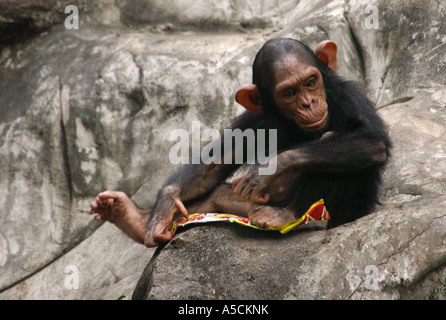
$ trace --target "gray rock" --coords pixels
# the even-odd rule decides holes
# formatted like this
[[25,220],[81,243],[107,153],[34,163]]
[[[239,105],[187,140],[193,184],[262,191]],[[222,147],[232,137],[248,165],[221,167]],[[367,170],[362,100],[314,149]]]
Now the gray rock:
[[[84,26],[81,31],[59,28],[34,40],[29,46],[17,45],[3,50],[1,56],[2,70],[11,77],[0,84],[5,92],[0,99],[1,121],[0,162],[2,193],[0,193],[2,225],[0,229],[0,264],[2,268],[0,287],[4,290],[37,272],[64,254],[86,238],[100,225],[78,211],[87,209],[97,193],[106,189],[122,190],[129,194],[142,207],[149,207],[165,178],[175,167],[166,160],[173,141],[168,141],[171,128],[189,129],[195,119],[219,129],[235,116],[237,110],[233,101],[227,101],[239,84],[239,74],[234,72],[241,62],[229,63],[233,56],[221,57],[227,52],[238,52],[247,46],[243,34],[213,36],[203,35],[194,41],[191,35],[172,35],[168,37],[157,34],[145,34],[131,31],[118,33],[113,30]],[[176,55],[177,48],[188,50],[189,54]],[[228,108],[210,107],[228,104]]]
[[130,298],[140,274],[155,250],[149,249],[134,242],[111,224],[105,224],[85,240],[56,260],[31,274],[27,278],[0,294],[0,299],[24,299],[28,300],[55,299],[74,299],[78,300],[95,299],[102,299],[113,300]]
[[[436,200],[438,207],[414,207],[404,211],[395,209],[384,210],[350,224],[326,231],[294,231],[286,235],[250,229],[236,225],[217,225],[196,227],[180,234],[155,255],[145,270],[133,295],[134,299],[324,299],[367,299],[434,298],[445,299],[444,290],[446,286],[444,282],[445,238],[446,215],[441,207],[446,204],[444,198]],[[432,278],[442,279],[435,283]]]

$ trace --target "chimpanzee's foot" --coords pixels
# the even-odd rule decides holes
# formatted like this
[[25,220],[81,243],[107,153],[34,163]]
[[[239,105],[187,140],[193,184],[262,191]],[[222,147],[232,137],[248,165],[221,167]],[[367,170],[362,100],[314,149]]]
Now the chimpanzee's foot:
[[289,222],[297,220],[294,211],[290,210],[285,207],[260,206],[253,210],[248,213],[249,219],[256,225],[262,228],[279,227],[283,226]]
[[140,210],[128,197],[125,193],[114,191],[106,191],[101,193],[97,196],[96,200],[91,203],[89,214],[95,214],[97,215],[93,218],[98,221],[103,220],[113,223],[122,231],[131,238],[137,242],[143,245],[147,230],[147,218],[150,213],[149,211]]

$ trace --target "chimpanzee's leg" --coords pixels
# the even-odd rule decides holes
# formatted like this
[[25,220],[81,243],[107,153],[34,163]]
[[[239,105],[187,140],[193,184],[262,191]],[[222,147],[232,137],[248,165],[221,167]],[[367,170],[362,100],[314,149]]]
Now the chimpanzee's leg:
[[113,223],[128,236],[137,242],[143,244],[147,231],[147,222],[150,215],[150,210],[141,210],[131,201],[125,193],[116,191],[106,191],[99,194],[91,204],[89,214],[96,214],[94,219],[98,221],[101,220],[107,221]]
[[[296,218],[295,212],[291,209],[281,206],[266,206],[256,203],[242,200],[234,194],[230,185],[226,184],[222,184],[214,189],[210,194],[197,200],[184,203],[186,208],[189,213],[203,213],[214,212],[229,213],[250,218],[254,223],[262,227],[280,226]],[[143,244],[147,230],[147,222],[152,210],[141,210],[131,201],[125,193],[114,191],[106,191],[99,194],[96,199],[91,205],[90,214],[96,214],[95,220],[104,220],[113,223],[126,234],[135,241]],[[179,218],[182,214],[178,213],[174,216],[174,220]]]
[[[141,210],[135,205],[125,193],[116,191],[106,191],[99,194],[95,200],[91,204],[90,214],[95,214],[95,220],[104,220],[113,223],[128,236],[137,242],[143,244],[147,231],[148,219],[152,210]],[[189,213],[198,213],[219,212],[230,213],[247,217],[249,212],[257,208],[260,204],[244,201],[234,195],[230,185],[223,184],[217,187],[209,194],[197,200],[188,202],[184,204]],[[178,211],[172,219],[175,220],[182,216]]]

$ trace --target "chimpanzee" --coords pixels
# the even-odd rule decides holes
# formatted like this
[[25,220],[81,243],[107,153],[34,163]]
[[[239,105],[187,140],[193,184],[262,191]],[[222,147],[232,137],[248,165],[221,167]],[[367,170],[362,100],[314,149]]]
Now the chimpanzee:
[[390,155],[391,144],[386,127],[358,83],[342,79],[335,72],[337,65],[337,45],[329,40],[321,42],[314,52],[298,40],[286,38],[268,40],[256,55],[253,65],[253,83],[240,87],[236,94],[236,101],[248,110],[233,121],[231,128],[248,129],[277,129],[277,154],[269,161],[276,161],[277,168],[274,174],[260,175],[258,169],[268,163],[249,166],[247,172],[233,180],[232,187],[224,182],[242,165],[233,163],[189,164],[182,167],[169,178],[158,194],[153,210],[140,210],[123,192],[107,191],[99,194],[91,205],[90,214],[97,214],[95,220],[106,220],[114,223],[133,239],[148,246],[156,246],[171,239],[172,235],[166,229],[177,214],[188,216],[188,212],[225,212],[249,217],[253,223],[261,227],[281,226],[300,217],[314,202],[323,199],[330,216],[329,227],[335,227],[371,213],[377,200],[377,195],[383,169]]

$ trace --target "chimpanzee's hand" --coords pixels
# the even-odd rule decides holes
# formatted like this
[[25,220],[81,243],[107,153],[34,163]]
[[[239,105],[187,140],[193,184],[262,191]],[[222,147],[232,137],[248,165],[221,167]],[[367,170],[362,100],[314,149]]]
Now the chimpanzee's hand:
[[176,214],[179,210],[184,217],[188,218],[188,212],[179,197],[180,190],[172,186],[168,186],[163,188],[162,192],[153,211],[152,215],[150,219],[144,244],[148,247],[158,246],[161,242],[169,242],[172,238],[172,234],[165,229],[172,223],[175,212]]
[[232,183],[232,188],[235,195],[240,196],[243,200],[260,203],[267,203],[270,199],[270,193],[266,191],[266,188],[271,185],[274,180],[278,178],[278,173],[269,175],[259,175],[259,169],[261,167],[255,167],[245,174],[241,176],[234,179]]

